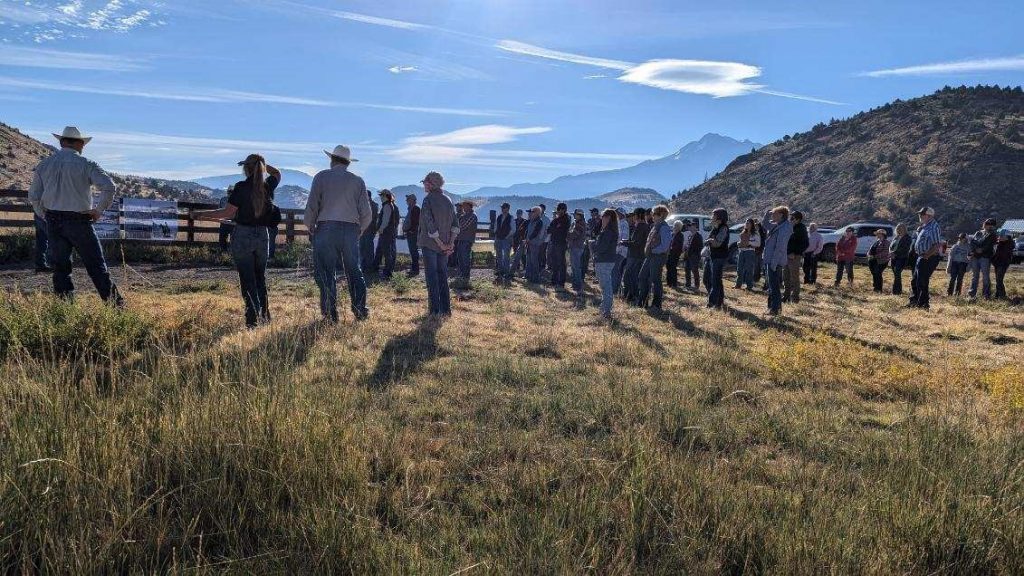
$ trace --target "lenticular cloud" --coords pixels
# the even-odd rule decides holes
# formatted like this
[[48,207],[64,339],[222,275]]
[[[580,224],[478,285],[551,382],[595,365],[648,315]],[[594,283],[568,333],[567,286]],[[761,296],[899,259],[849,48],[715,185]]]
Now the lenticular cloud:
[[746,82],[761,75],[761,69],[755,66],[731,62],[665,59],[647,61],[628,69],[619,77],[620,81],[686,93],[725,97],[740,96],[759,90],[765,86]]

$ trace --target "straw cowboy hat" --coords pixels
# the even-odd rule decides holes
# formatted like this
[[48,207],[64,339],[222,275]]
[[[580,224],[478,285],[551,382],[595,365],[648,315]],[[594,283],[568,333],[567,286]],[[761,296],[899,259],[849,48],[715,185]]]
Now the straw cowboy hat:
[[79,140],[87,143],[91,141],[93,137],[88,137],[81,133],[81,132],[77,127],[67,126],[64,129],[62,134],[52,133],[53,136],[59,140],[64,139],[68,139]]
[[341,159],[350,162],[357,162],[357,159],[351,158],[351,154],[350,150],[347,146],[339,145],[334,148],[333,152],[328,151],[324,149],[324,153],[331,157]]

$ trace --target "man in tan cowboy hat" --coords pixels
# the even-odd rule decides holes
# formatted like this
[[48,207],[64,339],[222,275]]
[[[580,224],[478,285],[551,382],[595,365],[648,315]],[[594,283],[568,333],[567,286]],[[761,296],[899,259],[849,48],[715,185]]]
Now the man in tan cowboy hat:
[[[84,135],[78,128],[69,126],[60,134],[53,134],[59,141],[62,148],[37,164],[29,193],[29,199],[37,215],[45,218],[53,269],[53,287],[56,295],[63,298],[73,298],[74,286],[71,278],[73,250],[78,253],[101,298],[105,301],[121,307],[123,302],[115,284],[111,280],[102,249],[92,225],[113,202],[116,187],[108,175],[94,162],[82,156],[83,149],[92,138]],[[93,204],[91,189],[94,185],[99,191],[101,197]]]
[[332,322],[338,322],[336,273],[339,264],[343,265],[347,277],[351,308],[357,320],[365,320],[369,313],[366,304],[366,285],[359,259],[359,240],[361,233],[370,226],[372,218],[367,190],[363,179],[348,171],[352,160],[349,147],[338,145],[332,152],[324,151],[330,159],[331,168],[320,172],[314,177],[304,214],[304,222],[311,235],[313,244],[315,276],[320,292],[321,311],[325,319]]

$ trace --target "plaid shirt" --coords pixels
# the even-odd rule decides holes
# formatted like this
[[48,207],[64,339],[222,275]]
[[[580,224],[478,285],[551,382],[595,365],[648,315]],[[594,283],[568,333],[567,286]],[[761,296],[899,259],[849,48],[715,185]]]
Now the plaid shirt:
[[918,255],[923,256],[933,247],[941,241],[939,224],[933,219],[926,224],[918,228],[917,233],[917,237],[915,241],[915,250]]

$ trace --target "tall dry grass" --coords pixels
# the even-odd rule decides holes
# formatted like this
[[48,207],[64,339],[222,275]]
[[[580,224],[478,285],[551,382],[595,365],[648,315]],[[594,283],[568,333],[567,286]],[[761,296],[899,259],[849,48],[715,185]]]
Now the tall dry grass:
[[422,283],[377,284],[370,292],[371,320],[328,327],[315,322],[313,293],[293,281],[274,282],[274,325],[243,333],[231,276],[204,284],[190,281],[131,294],[131,312],[113,312],[89,297],[72,306],[43,297],[5,296],[0,305],[0,570],[11,573],[517,573],[1024,573],[1024,450],[1019,362],[1024,344],[994,337],[1018,338],[1022,324],[1019,307],[966,307],[942,301],[928,314],[891,309],[890,299],[856,291],[814,288],[777,323],[759,317],[763,297],[729,290],[729,313],[708,312],[699,298],[673,292],[662,315],[617,308],[617,322],[599,323],[594,309],[575,311],[572,299],[543,289],[501,288],[478,281],[457,296],[454,317],[446,322],[425,318]]

